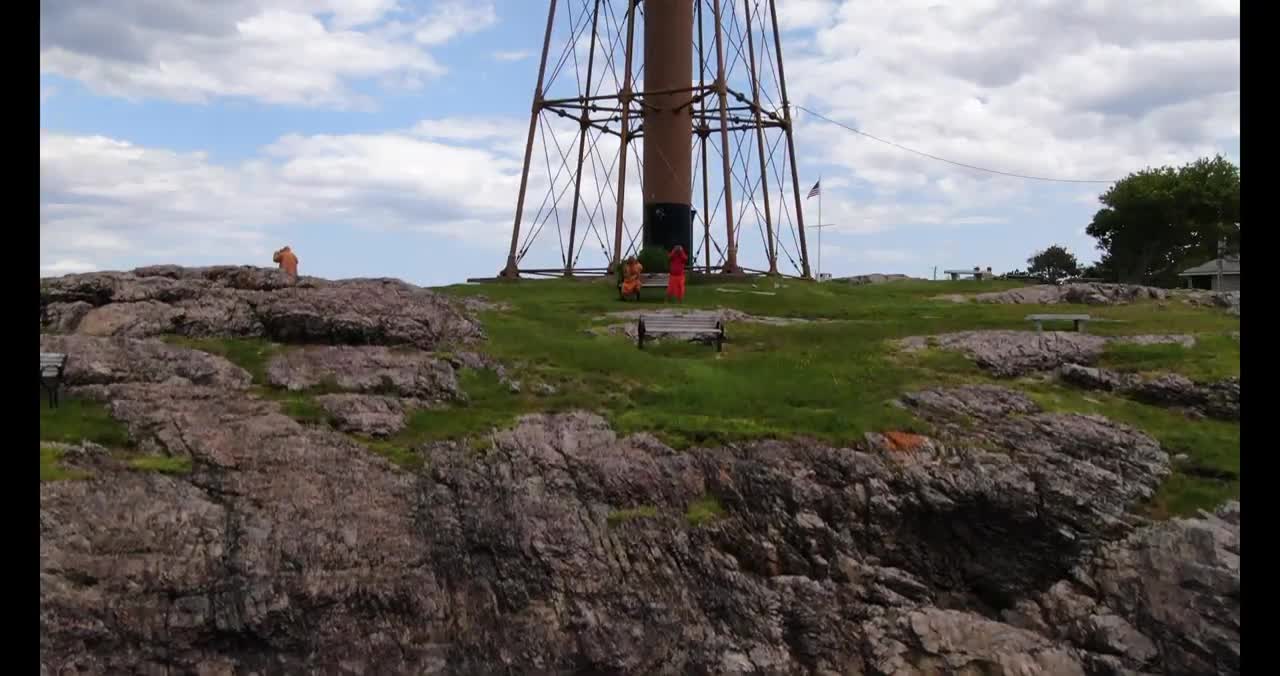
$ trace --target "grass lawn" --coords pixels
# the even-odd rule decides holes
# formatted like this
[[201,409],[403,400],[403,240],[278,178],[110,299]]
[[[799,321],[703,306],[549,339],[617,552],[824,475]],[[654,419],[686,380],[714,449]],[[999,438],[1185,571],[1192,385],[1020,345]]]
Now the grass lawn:
[[1210,334],[1197,335],[1197,344],[1189,349],[1176,344],[1158,345],[1140,345],[1118,344],[1109,346],[1099,365],[1110,369],[1134,372],[1172,371],[1196,380],[1216,380],[1232,376],[1239,376],[1240,370],[1239,341],[1227,334]]
[[129,442],[127,431],[123,425],[110,417],[105,406],[99,402],[63,397],[57,408],[50,408],[42,396],[40,411],[40,441],[59,442],[72,444],[84,441],[90,441],[111,448],[126,447]]
[[[523,387],[515,394],[489,371],[464,371],[460,381],[470,400],[460,406],[411,412],[405,430],[388,440],[358,439],[368,447],[409,469],[428,462],[417,449],[427,441],[465,439],[477,453],[487,452],[487,434],[526,413],[588,409],[604,415],[621,434],[648,430],[676,448],[736,442],[754,437],[813,437],[833,443],[856,442],[868,431],[928,431],[924,424],[889,402],[905,392],[926,386],[992,381],[964,356],[932,349],[904,356],[891,343],[901,337],[980,329],[1030,330],[1026,314],[1064,311],[1062,307],[957,303],[940,297],[1017,287],[1007,282],[904,282],[859,286],[764,280],[700,282],[690,279],[687,308],[728,307],[755,315],[829,320],[780,326],[731,322],[723,354],[703,345],[670,342],[637,349],[631,340],[590,331],[623,320],[604,316],[612,312],[662,308],[662,299],[651,293],[641,303],[619,302],[613,281],[552,280],[445,287],[439,291],[459,297],[481,295],[508,307],[480,314],[489,340],[476,348],[500,360]],[[1100,413],[1153,434],[1172,454],[1185,453],[1190,459],[1168,483],[1151,510],[1158,514],[1185,514],[1238,495],[1239,424],[1191,420],[1178,413],[1098,393],[1087,393],[1041,381],[1001,381],[1026,390],[1049,410]],[[1177,302],[1146,301],[1131,305],[1087,308],[1096,319],[1089,331],[1104,335],[1188,333],[1198,336],[1196,347],[1116,345],[1107,349],[1101,364],[1128,371],[1174,371],[1200,380],[1239,375],[1239,319],[1221,311]],[[253,374],[256,394],[280,401],[286,413],[310,425],[329,423],[311,392],[291,393],[267,386],[264,369],[271,357],[288,348],[260,340],[171,338],[172,343],[224,356]],[[54,440],[112,434],[104,412],[87,407],[85,419],[73,424],[60,418],[45,436],[46,414],[42,411],[42,437]],[[692,505],[690,523],[714,519],[719,505]],[[617,521],[648,516],[623,510]],[[539,394],[541,384],[554,386],[555,394]]]
[[178,347],[183,347],[221,356],[249,372],[255,383],[266,384],[266,368],[271,358],[287,348],[264,339],[250,338],[235,339],[219,338],[192,338],[181,336],[165,336],[164,341]]
[[[890,343],[901,337],[978,329],[1029,330],[1026,314],[1062,311],[1061,307],[956,303],[938,297],[1012,287],[1017,284],[972,282],[906,282],[859,286],[768,281],[690,284],[688,308],[730,307],[755,315],[833,320],[784,326],[732,323],[726,328],[730,339],[722,356],[706,345],[662,344],[641,351],[623,337],[592,335],[588,329],[618,322],[604,317],[609,312],[663,307],[661,300],[621,303],[608,282],[554,280],[510,284],[464,285],[443,289],[458,296],[481,295],[510,307],[481,315],[490,341],[482,348],[505,363],[522,381],[552,383],[563,394],[545,399],[510,394],[494,383],[465,383],[475,414],[453,419],[445,412],[430,412],[434,433],[463,435],[469,423],[486,429],[522,412],[579,407],[603,413],[621,433],[649,430],[677,448],[734,441],[759,436],[809,436],[836,443],[857,441],[865,432],[886,430],[927,431],[921,422],[888,402],[904,392],[931,385],[993,381],[962,355],[930,349],[918,355],[899,355]],[[1026,388],[1049,410],[1101,413],[1149,432],[1173,454],[1184,453],[1191,457],[1190,472],[1176,474],[1152,508],[1155,513],[1185,514],[1238,494],[1239,424],[1192,420],[1175,412],[1114,397],[1097,397],[1053,384],[1003,381],[1007,385]],[[1178,372],[1200,380],[1239,374],[1239,342],[1228,335],[1239,330],[1239,320],[1220,311],[1172,302],[1088,308],[1090,315],[1111,321],[1092,323],[1089,331],[1103,335],[1187,333],[1198,336],[1197,346],[1115,346],[1107,350],[1102,365],[1125,370]]]
[[55,446],[42,443],[40,447],[40,482],[57,481],[66,481],[86,479],[90,476],[88,472],[72,468],[65,467],[62,463],[63,451]]
[[40,414],[40,478],[42,482],[86,479],[92,476],[88,471],[64,466],[63,460],[64,452],[53,442],[69,444],[92,442],[107,448],[113,457],[134,470],[174,475],[189,474],[192,468],[191,458],[148,455],[138,455],[133,451],[126,426],[110,417],[106,405],[96,401],[64,397],[57,408],[50,408],[42,396]]

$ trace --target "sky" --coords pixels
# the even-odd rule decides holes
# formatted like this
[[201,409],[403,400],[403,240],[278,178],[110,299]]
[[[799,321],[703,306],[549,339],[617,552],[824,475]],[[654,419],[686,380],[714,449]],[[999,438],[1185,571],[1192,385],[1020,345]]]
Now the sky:
[[[166,263],[271,265],[271,252],[288,243],[298,253],[302,273],[328,278],[393,277],[431,286],[495,275],[506,260],[548,1],[525,0],[41,0],[40,261],[42,276]],[[1113,180],[1149,166],[1176,165],[1219,153],[1239,163],[1240,0],[777,0],[791,102],[884,139],[946,159],[1006,172],[1069,179]],[[841,129],[798,110],[794,131],[801,184],[823,179],[822,271],[837,276],[878,272],[930,277],[935,270],[992,266],[998,272],[1026,266],[1027,256],[1054,243],[1064,245],[1084,261],[1097,260],[1094,242],[1084,232],[1107,184],[1053,183],[998,176],[928,159]],[[526,264],[556,265],[558,253],[541,247]],[[810,256],[817,264],[817,237],[810,234]]]

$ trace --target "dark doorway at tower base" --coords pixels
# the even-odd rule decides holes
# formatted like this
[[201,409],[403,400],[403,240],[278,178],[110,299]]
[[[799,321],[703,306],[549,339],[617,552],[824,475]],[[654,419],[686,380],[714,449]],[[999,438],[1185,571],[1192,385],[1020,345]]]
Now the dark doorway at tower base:
[[693,252],[693,234],[692,209],[690,204],[659,203],[644,205],[643,238],[643,247],[659,246],[668,251],[676,245],[684,247],[692,262]]

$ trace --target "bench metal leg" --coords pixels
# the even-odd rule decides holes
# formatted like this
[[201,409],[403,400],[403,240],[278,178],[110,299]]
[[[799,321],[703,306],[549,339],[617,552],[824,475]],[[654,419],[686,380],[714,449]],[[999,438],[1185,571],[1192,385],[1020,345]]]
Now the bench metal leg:
[[1043,330],[1042,329],[1042,324],[1039,320],[1034,323],[1035,325],[1035,329],[1037,333],[1038,334],[1042,334]]
[[47,395],[48,404],[51,409],[57,408],[58,402],[58,398],[57,385],[42,381],[41,383],[41,387]]
[[1075,320],[1074,323],[1075,327],[1075,331],[1082,333],[1086,332],[1086,322],[1079,320]]

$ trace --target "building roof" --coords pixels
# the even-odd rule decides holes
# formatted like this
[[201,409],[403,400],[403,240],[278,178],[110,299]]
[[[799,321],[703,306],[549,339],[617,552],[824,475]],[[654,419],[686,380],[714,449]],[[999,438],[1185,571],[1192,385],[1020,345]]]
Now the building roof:
[[[1179,276],[1201,276],[1216,275],[1218,272],[1218,259],[1215,259],[1193,267],[1179,273]],[[1240,260],[1239,256],[1229,256],[1222,259],[1222,273],[1225,275],[1240,275]]]

